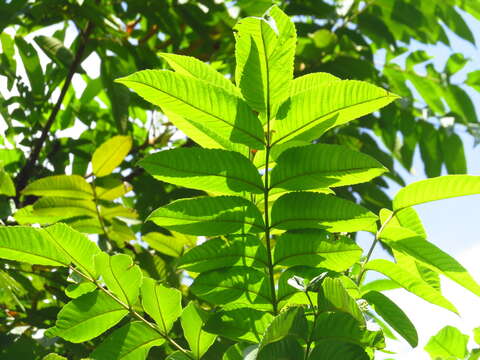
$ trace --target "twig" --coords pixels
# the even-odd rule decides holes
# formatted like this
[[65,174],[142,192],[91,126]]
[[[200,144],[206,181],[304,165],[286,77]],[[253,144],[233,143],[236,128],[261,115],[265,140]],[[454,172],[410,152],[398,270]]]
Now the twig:
[[127,304],[126,304],[111,292],[98,283],[98,281],[84,274],[80,271],[72,266],[68,267],[86,280],[93,283],[100,290],[110,297],[130,313],[134,317],[148,326],[158,333],[166,340],[189,358],[193,359],[189,352],[180,345],[174,340],[160,330],[156,325],[151,323]]
[[394,217],[396,213],[394,210],[386,220],[381,226],[380,228],[376,233],[375,238],[371,246],[363,263],[362,263],[360,271],[356,282],[359,286],[361,282],[364,274],[366,270],[365,269],[365,265],[367,264],[371,257],[373,253],[375,247],[379,241],[381,234],[386,227],[389,223]]
[[19,202],[20,191],[25,187],[30,176],[35,167],[42,149],[46,141],[51,128],[61,107],[62,103],[71,83],[73,76],[80,64],[81,64],[88,40],[94,28],[94,24],[89,21],[84,33],[78,36],[83,37],[83,41],[81,41],[78,48],[74,59],[70,67],[58,99],[44,127],[43,128],[40,136],[33,147],[30,157],[18,174],[15,180],[18,195],[15,197],[15,201],[18,206]]

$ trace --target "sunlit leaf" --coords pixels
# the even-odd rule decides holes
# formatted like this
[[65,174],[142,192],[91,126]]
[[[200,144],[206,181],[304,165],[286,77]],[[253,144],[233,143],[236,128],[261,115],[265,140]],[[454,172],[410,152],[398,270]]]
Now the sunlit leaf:
[[102,177],[111,174],[114,169],[118,167],[130,151],[132,146],[132,138],[129,136],[122,136],[118,135],[108,140],[98,147],[93,154],[92,159],[92,163],[93,173],[98,177]]

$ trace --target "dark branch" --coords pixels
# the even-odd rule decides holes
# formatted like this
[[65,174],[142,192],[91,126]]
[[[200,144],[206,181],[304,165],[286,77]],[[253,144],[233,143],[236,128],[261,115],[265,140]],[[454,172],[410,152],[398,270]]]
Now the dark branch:
[[18,174],[15,180],[17,195],[15,201],[18,206],[20,192],[27,184],[27,182],[38,161],[40,153],[46,141],[51,128],[61,107],[65,96],[70,86],[73,76],[77,70],[82,61],[86,46],[94,27],[93,23],[89,22],[84,32],[80,35],[83,39],[81,40],[74,59],[70,67],[59,97],[44,127],[43,128],[40,136],[33,147],[31,154],[25,165]]

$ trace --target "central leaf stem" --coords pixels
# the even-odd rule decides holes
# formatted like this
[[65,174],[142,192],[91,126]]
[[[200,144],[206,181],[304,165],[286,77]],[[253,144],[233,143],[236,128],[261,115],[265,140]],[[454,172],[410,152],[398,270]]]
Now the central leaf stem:
[[265,236],[267,252],[267,261],[271,292],[271,298],[272,302],[273,312],[276,315],[278,311],[277,301],[275,287],[274,270],[272,258],[272,252],[270,234],[269,206],[269,169],[270,143],[270,115],[268,110],[267,112],[267,126],[266,139],[265,162],[265,174],[264,197],[264,208],[265,230]]

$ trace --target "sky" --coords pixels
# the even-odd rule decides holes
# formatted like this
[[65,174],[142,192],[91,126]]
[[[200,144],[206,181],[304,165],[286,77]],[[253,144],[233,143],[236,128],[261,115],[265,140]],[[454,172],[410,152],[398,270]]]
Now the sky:
[[[396,352],[394,355],[377,353],[376,359],[417,360],[429,360],[430,358],[423,348],[429,338],[446,325],[454,325],[466,334],[471,335],[473,328],[480,326],[480,298],[445,278],[442,282],[443,294],[459,309],[460,317],[427,302],[403,290],[393,290],[385,293],[405,311],[416,327],[419,334],[419,346],[414,350],[404,341],[387,341],[389,350]],[[479,219],[480,195],[466,197],[451,199],[422,205],[416,207],[426,229],[430,241],[457,259],[470,273],[480,283],[480,223]],[[456,77],[457,82],[463,81],[467,73],[474,70],[480,70],[480,53],[478,49],[453,34],[449,33],[452,44],[451,48],[444,46],[428,47],[428,52],[435,57],[433,61],[438,69],[442,69],[451,52],[461,52],[472,60]],[[480,146],[474,147],[472,138],[467,134],[462,134],[468,163],[468,173],[472,175],[480,175]],[[408,183],[424,179],[423,165],[417,150],[412,173],[408,173],[399,166],[396,167]],[[83,67],[91,79],[99,76],[99,58],[92,54],[84,63]],[[480,23],[467,14],[464,15],[475,36],[478,44],[480,44]],[[77,73],[73,80],[73,85],[80,92],[86,85]],[[80,133],[78,124],[76,128],[59,133],[63,137],[76,137]],[[480,117],[480,95],[472,90],[468,91],[474,100]],[[371,236],[362,236],[359,244],[367,250],[372,240]],[[0,76],[0,93],[8,98],[5,79]],[[386,253],[377,246],[373,258],[386,258]],[[388,194],[393,197],[400,188],[392,183]],[[72,43],[75,34],[67,33],[66,44]],[[42,29],[42,34],[51,35],[56,28],[52,27],[46,31]],[[50,60],[39,51],[43,65]],[[0,117],[0,132],[4,131],[5,125]],[[413,44],[412,51],[423,47],[418,44]],[[28,36],[25,40],[30,41],[38,32]],[[369,278],[376,278],[372,273]]]

